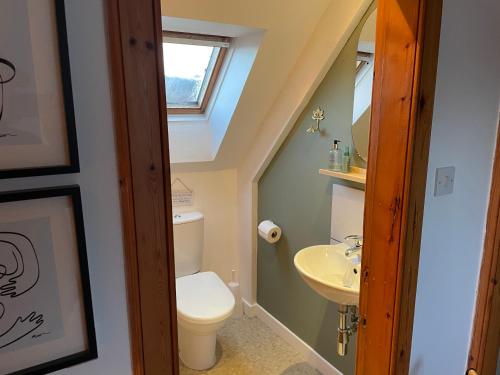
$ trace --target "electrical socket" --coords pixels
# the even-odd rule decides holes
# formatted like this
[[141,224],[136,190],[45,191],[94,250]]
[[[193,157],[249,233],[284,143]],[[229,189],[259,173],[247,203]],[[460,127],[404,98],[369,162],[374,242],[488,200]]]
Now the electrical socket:
[[447,167],[437,168],[436,171],[435,183],[434,196],[440,196],[454,193],[453,192],[455,175],[455,167],[451,166],[452,167]]

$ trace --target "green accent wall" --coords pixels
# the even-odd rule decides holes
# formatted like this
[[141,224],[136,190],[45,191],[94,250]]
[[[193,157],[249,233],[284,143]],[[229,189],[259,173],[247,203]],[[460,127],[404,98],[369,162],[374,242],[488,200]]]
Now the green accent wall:
[[[354,374],[356,337],[352,337],[347,357],[337,356],[336,346],[338,319],[337,306],[316,294],[300,277],[293,264],[294,255],[301,249],[311,245],[328,244],[330,240],[331,195],[333,178],[318,174],[319,169],[328,167],[329,150],[334,139],[340,139],[342,146],[349,145],[352,150],[351,132],[356,56],[358,40],[366,15],[341,52],[261,179],[258,186],[258,220],[271,219],[283,229],[283,236],[276,245],[269,244],[259,237],[257,261],[257,301],[260,305],[346,375]],[[309,134],[305,131],[313,123],[312,112],[318,106],[324,109],[326,118],[321,123],[322,133]],[[358,189],[363,187],[354,184]]]

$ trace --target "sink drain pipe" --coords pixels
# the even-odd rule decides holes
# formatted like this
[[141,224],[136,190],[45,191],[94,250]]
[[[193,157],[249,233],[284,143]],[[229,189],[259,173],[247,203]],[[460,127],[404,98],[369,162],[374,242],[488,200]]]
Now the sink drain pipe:
[[[358,321],[358,317],[357,310],[356,306],[339,305],[339,323],[337,341],[337,352],[339,356],[346,356],[348,352],[348,345],[350,337],[357,331]],[[348,324],[349,314],[350,310],[350,325]]]

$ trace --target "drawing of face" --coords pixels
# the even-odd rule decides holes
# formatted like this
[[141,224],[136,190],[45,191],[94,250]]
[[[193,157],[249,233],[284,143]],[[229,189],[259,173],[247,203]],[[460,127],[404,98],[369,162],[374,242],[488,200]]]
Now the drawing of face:
[[14,64],[6,59],[0,57],[0,123],[3,117],[4,109],[4,84],[5,84],[13,80],[16,74],[16,69]]
[[43,315],[39,314],[33,311],[19,316],[9,316],[5,307],[9,299],[17,298],[28,292],[37,284],[40,274],[40,268],[38,258],[34,247],[29,238],[19,233],[9,232],[0,232],[0,349],[18,341],[38,328],[44,323]]
[[7,242],[0,242],[0,286],[2,286],[7,282],[7,278],[17,274],[22,263],[21,253],[11,244]]
[[27,292],[36,285],[39,277],[39,262],[33,245],[27,237],[19,233],[5,232],[0,232],[0,297],[7,296],[14,298],[19,296]]

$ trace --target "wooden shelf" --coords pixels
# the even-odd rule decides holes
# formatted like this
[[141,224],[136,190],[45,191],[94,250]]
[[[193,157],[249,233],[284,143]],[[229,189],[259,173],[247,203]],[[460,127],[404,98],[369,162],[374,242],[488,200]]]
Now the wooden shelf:
[[363,184],[366,184],[366,169],[362,168],[355,167],[351,167],[349,173],[338,172],[328,169],[320,169],[319,172],[320,174],[341,179],[347,180]]

